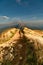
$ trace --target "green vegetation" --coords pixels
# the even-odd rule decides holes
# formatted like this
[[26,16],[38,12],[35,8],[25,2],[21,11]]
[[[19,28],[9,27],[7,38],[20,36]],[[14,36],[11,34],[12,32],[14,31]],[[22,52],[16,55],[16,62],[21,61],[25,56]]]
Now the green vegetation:
[[8,60],[7,61],[3,61],[5,62],[1,64],[3,65],[12,65],[10,61]]
[[[10,60],[5,60],[4,58],[3,63],[1,65],[14,65],[14,62],[17,65],[16,63],[19,62],[19,65],[23,65],[23,63],[25,63],[24,65],[43,65],[43,59],[42,62],[39,62],[37,61],[38,58],[37,58],[36,51],[34,47],[34,45],[35,44],[33,40],[31,41],[31,39],[28,39],[24,36],[22,38],[19,39],[15,46],[13,45],[13,52],[12,52],[14,56],[14,59],[11,62]],[[15,32],[12,32],[12,31],[9,32],[11,33],[11,36],[9,35],[10,36],[3,39],[2,42],[5,42],[9,40],[14,36],[15,33],[16,33],[16,31]],[[22,44],[23,45],[23,48],[21,49],[18,47],[18,44]],[[21,62],[18,57],[22,55],[23,59]],[[15,52],[17,52],[17,55],[15,56]],[[23,30],[21,29],[22,33],[24,33]],[[21,54],[21,55],[18,55],[18,51],[19,51],[19,54]],[[24,62],[26,56],[26,62]],[[26,52],[26,55],[25,55],[25,52]],[[17,50],[15,51],[15,49]],[[39,50],[37,52],[39,52]],[[23,52],[24,54],[22,54]],[[25,47],[24,47],[25,44]],[[18,58],[18,61],[17,58]],[[20,33],[19,33],[20,34]],[[43,37],[43,36],[42,36]],[[0,43],[1,43],[1,42]],[[9,53],[8,53],[9,54]]]
[[37,59],[34,48],[34,42],[30,42],[30,40],[27,40],[26,44],[27,42],[27,60],[25,65],[37,65]]

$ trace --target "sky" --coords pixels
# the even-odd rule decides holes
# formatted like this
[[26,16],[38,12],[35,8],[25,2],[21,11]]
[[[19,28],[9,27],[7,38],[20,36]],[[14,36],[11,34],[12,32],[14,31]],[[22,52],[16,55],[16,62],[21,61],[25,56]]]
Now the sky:
[[32,21],[32,23],[34,19],[34,22],[39,22],[39,21],[43,23],[43,0],[0,0],[0,23],[12,21],[18,20],[19,21],[23,20],[24,21],[29,21],[27,22]]

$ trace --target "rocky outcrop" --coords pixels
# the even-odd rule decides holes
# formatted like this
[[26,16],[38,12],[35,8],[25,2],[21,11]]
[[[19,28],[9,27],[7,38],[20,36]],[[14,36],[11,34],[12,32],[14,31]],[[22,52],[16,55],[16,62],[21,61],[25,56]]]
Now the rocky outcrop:
[[29,29],[25,27],[22,31],[19,29],[14,28],[7,30],[4,32],[0,34],[0,65],[43,65],[43,37],[42,36],[43,34],[41,34],[38,32],[34,30]]

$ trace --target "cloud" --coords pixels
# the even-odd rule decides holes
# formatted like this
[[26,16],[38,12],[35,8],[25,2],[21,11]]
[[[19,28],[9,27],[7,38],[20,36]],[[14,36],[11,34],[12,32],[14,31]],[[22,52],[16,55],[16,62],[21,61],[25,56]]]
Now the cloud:
[[11,17],[6,16],[0,16],[0,20],[7,20]]
[[21,18],[19,17],[13,17],[13,18],[6,16],[0,16],[0,24],[12,22],[20,22],[21,20]]
[[22,6],[28,5],[28,1],[16,0],[16,4],[17,3],[20,5],[24,5]]
[[31,25],[34,26],[42,26],[43,24],[43,20],[32,20],[25,22],[30,25],[31,27]]
[[16,0],[17,3],[21,3],[21,0]]
[[32,17],[33,20],[38,18],[36,17]]
[[18,17],[14,17],[13,19],[12,17],[12,21],[17,21],[22,20]]
[[[2,24],[6,23],[10,23],[17,22],[18,23],[19,22],[23,23],[23,22],[27,24],[35,26],[39,26],[43,25],[43,20],[37,19],[37,17],[31,16],[33,17],[29,17],[31,18],[27,20],[26,17],[15,17],[11,18],[7,16],[0,16],[0,25],[2,22]],[[28,18],[28,17],[27,16],[27,18]]]

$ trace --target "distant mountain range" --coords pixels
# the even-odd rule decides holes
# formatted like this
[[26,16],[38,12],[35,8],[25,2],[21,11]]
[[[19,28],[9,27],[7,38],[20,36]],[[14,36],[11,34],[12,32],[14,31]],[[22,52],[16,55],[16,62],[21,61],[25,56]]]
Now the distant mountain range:
[[10,28],[14,28],[14,27],[22,29],[23,27],[27,27],[33,29],[38,29],[43,30],[43,25],[34,25],[29,23],[23,22],[8,22],[10,23],[6,23],[0,24],[0,32],[1,32],[5,29]]

